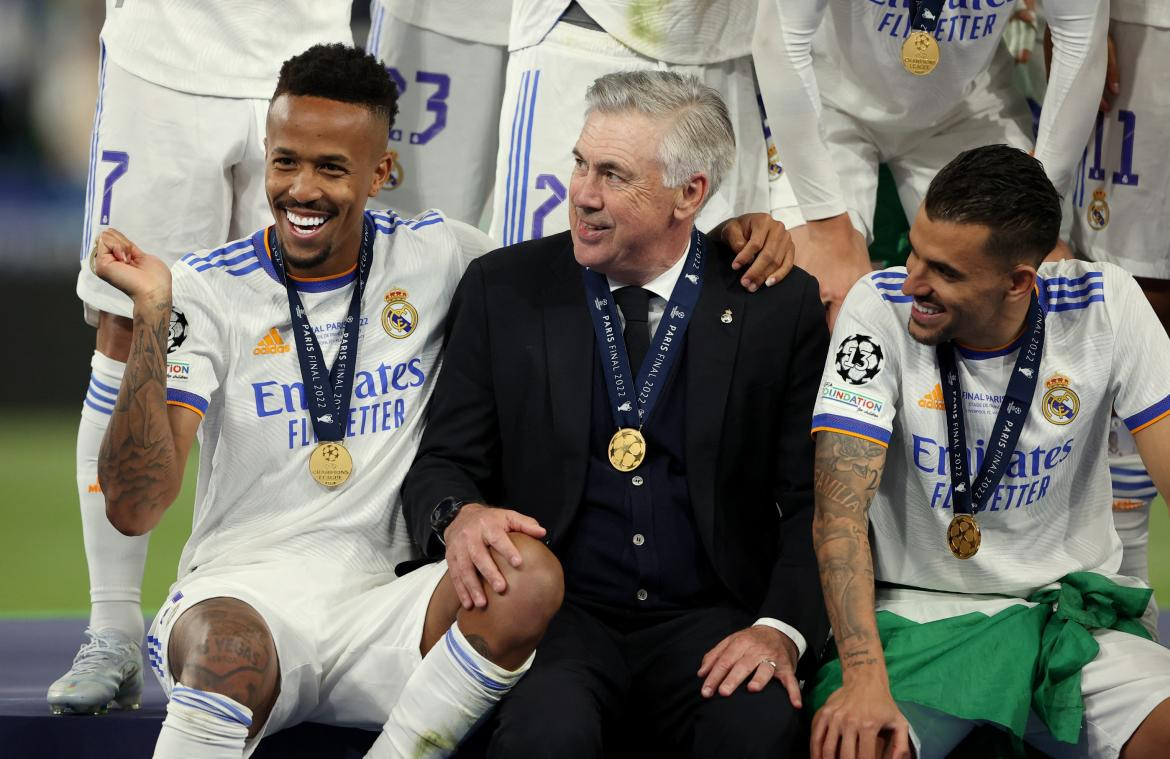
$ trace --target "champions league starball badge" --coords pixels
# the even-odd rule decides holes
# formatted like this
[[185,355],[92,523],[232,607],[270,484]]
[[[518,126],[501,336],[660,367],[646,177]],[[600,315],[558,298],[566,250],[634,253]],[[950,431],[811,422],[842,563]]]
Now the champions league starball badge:
[[840,345],[835,357],[835,365],[838,375],[848,383],[854,385],[864,385],[874,378],[880,371],[883,363],[883,353],[881,347],[872,337],[862,334],[854,334],[845,339]]
[[180,311],[172,307],[171,312],[171,319],[169,324],[167,354],[175,352],[184,342],[187,336],[188,323],[184,314]]

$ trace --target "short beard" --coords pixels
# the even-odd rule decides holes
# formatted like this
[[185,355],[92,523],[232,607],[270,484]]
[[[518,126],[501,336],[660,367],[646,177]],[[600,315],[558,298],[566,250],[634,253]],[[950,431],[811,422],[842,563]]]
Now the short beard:
[[916,324],[911,315],[908,319],[908,332],[915,341],[923,345],[930,346],[936,346],[953,338],[946,329],[941,330],[924,337],[920,336],[915,331]]
[[285,251],[286,266],[290,262],[296,270],[310,270],[315,268],[326,262],[332,253],[332,248],[331,244],[327,244],[318,251],[309,255],[306,260],[294,261],[289,256],[287,245],[284,249]]

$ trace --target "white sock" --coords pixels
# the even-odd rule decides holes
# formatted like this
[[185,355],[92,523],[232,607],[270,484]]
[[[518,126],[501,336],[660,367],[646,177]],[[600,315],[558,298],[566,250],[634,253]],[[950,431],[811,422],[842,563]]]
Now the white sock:
[[148,545],[148,536],[128,537],[119,533],[106,519],[104,497],[98,485],[97,460],[100,445],[114,408],[125,365],[95,351],[91,361],[92,373],[82,410],[77,439],[76,470],[84,543],[89,572],[91,605],[90,627],[95,630],[113,627],[136,641],[144,635],[144,622],[140,605],[141,585]]
[[367,759],[418,759],[448,756],[476,723],[509,691],[531,665],[532,655],[516,671],[505,670],[476,652],[460,631],[456,622],[428,653],[406,683],[379,737],[366,755]]
[[253,714],[247,707],[224,695],[192,689],[177,683],[172,691],[165,718],[153,754],[154,759],[241,759]]

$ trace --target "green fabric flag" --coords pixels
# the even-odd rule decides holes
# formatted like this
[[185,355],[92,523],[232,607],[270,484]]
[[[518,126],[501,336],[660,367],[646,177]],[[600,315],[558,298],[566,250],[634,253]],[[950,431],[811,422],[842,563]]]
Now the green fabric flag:
[[[1100,650],[1090,631],[1095,628],[1109,628],[1151,638],[1139,621],[1153,592],[1148,588],[1126,588],[1097,573],[1079,572],[1062,577],[1059,588],[1037,592],[1028,599],[1039,606],[1013,606],[991,616],[976,612],[921,624],[884,610],[876,615],[894,700],[916,703],[966,720],[991,722],[1002,727],[1019,740],[1024,734],[1030,710],[1034,709],[1058,740],[1076,744],[1082,723],[1081,670]],[[817,710],[842,683],[840,661],[834,656],[818,672],[812,698]]]

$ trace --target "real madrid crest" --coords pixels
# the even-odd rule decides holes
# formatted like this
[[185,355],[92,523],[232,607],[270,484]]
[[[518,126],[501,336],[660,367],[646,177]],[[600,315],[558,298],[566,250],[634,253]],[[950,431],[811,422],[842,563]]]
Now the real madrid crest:
[[1053,375],[1045,381],[1046,392],[1043,397],[1041,405],[1043,415],[1050,422],[1057,425],[1064,425],[1073,421],[1079,411],[1080,403],[1079,397],[1071,387],[1069,378],[1058,373]]
[[778,151],[774,144],[768,139],[767,149],[767,153],[769,173],[769,179],[778,179],[783,173],[783,169],[779,159]]
[[389,190],[394,190],[404,182],[405,178],[403,167],[396,151],[389,151],[391,162],[390,171],[384,186]]
[[1106,227],[1110,218],[1110,209],[1106,197],[1106,192],[1102,189],[1098,189],[1093,192],[1093,199],[1088,206],[1086,212],[1087,222],[1092,229],[1096,230],[1100,230]]
[[416,330],[419,318],[418,311],[407,300],[409,294],[406,290],[399,288],[393,288],[384,295],[386,303],[382,313],[381,322],[387,334],[396,339],[404,339]]

